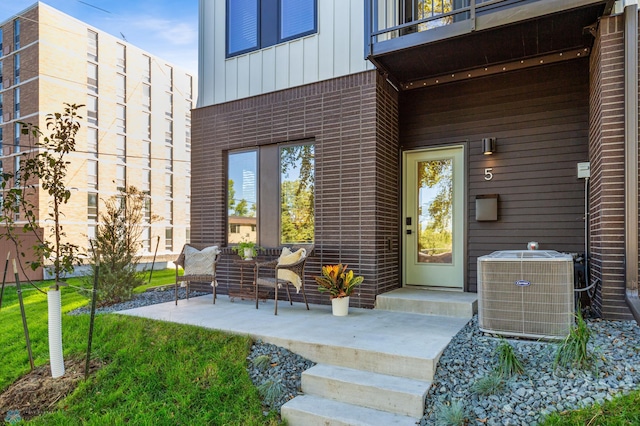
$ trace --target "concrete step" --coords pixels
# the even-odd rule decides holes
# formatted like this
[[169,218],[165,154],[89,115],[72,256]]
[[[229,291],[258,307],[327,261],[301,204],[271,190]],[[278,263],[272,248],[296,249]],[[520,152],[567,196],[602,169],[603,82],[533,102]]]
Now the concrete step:
[[323,364],[318,364],[302,373],[301,384],[304,394],[317,396],[397,414],[420,418],[424,413],[424,402],[426,393],[430,386],[431,382],[398,377]]
[[419,419],[414,417],[400,415],[355,405],[311,395],[301,395],[291,400],[281,407],[281,417],[286,420],[289,426],[395,426],[415,426]]
[[464,318],[472,318],[477,311],[477,294],[455,291],[436,290],[417,287],[404,287],[376,296],[376,309],[389,311],[453,317]]

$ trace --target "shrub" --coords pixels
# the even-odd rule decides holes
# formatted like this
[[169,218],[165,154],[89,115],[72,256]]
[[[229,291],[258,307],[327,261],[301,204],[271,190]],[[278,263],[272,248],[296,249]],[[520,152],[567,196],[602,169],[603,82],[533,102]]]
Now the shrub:
[[557,350],[554,362],[554,368],[559,366],[566,367],[577,367],[586,369],[595,368],[596,363],[595,356],[588,351],[587,346],[589,340],[591,336],[591,332],[579,311],[576,315],[576,325],[570,331],[568,336],[562,341]]
[[495,350],[498,358],[498,364],[496,368],[496,373],[503,378],[509,378],[517,374],[521,374],[524,372],[524,368],[510,343],[503,338],[501,340]]

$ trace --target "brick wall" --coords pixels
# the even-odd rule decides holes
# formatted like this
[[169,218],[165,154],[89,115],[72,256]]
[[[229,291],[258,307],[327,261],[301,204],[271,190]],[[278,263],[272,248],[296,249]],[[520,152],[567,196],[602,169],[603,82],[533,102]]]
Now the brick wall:
[[[224,244],[226,237],[226,178],[225,161],[228,151],[295,140],[312,139],[315,144],[315,192],[316,214],[315,253],[307,264],[306,289],[311,303],[328,303],[328,297],[317,292],[312,276],[319,274],[321,265],[343,262],[365,277],[365,281],[358,292],[352,296],[351,305],[357,307],[373,307],[376,294],[399,286],[398,247],[398,192],[397,97],[387,83],[374,72],[370,71],[282,91],[198,109],[193,112],[192,176],[192,242]],[[220,270],[221,294],[236,286],[239,279],[238,267],[232,264],[234,254],[224,256]]]
[[590,137],[589,154],[591,165],[590,216],[591,280],[600,279],[602,284],[597,293],[595,303],[596,308],[605,318],[619,320],[632,318],[624,300],[625,286],[624,215],[625,211],[624,196],[624,44],[623,36],[624,24],[624,16],[602,17],[602,19],[590,59]]

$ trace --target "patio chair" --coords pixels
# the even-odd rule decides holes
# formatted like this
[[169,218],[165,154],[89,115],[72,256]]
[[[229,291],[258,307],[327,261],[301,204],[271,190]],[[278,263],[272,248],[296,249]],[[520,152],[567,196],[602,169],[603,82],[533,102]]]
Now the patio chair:
[[[177,306],[178,298],[178,285],[186,287],[186,296],[189,300],[190,282],[198,282],[211,283],[213,296],[213,302],[215,305],[217,284],[216,277],[216,270],[220,255],[220,251],[217,245],[189,244],[185,244],[179,257],[175,262],[176,268],[175,295],[175,303]],[[179,267],[184,268],[184,274],[179,277]]]
[[289,289],[289,285],[293,285],[297,290],[302,292],[303,298],[308,311],[309,307],[304,288],[304,268],[307,260],[314,249],[314,245],[306,246],[294,246],[292,251],[285,246],[279,258],[269,262],[256,263],[255,276],[255,287],[256,309],[258,309],[259,295],[259,291],[260,287],[267,287],[274,290],[274,303],[275,301],[274,315],[277,315],[278,305],[278,289],[283,286],[285,287],[290,304],[293,305]]

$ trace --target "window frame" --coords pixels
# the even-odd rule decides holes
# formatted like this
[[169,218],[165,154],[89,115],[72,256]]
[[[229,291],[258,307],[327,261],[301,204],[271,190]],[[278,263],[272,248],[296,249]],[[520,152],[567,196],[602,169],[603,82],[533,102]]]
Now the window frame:
[[229,10],[229,4],[234,0],[226,0],[225,7],[225,51],[227,59],[231,58],[304,37],[318,32],[318,0],[305,0],[313,3],[313,28],[303,32],[291,35],[286,37],[282,37],[282,0],[255,0],[257,14],[256,21],[256,44],[252,47],[230,52],[230,34],[229,30],[232,24],[230,21]]

